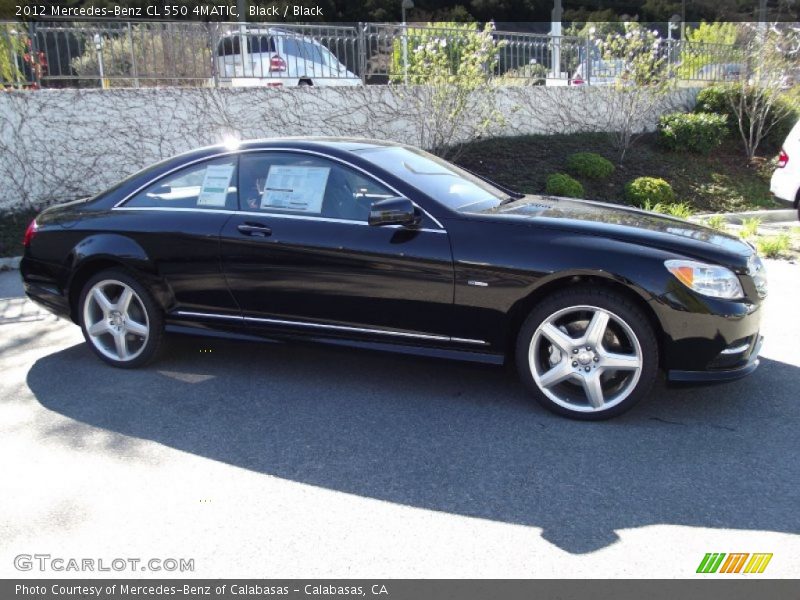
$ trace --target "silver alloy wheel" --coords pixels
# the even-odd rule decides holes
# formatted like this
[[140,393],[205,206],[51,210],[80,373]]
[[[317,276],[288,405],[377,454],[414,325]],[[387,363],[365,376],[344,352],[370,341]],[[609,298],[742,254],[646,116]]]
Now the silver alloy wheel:
[[120,281],[110,279],[97,282],[85,297],[83,311],[84,324],[90,341],[99,352],[112,360],[126,362],[134,359],[139,356],[146,346],[149,335],[149,319],[142,300],[130,286]]
[[551,400],[565,409],[580,412],[600,412],[618,405],[633,392],[641,376],[643,361],[640,343],[630,326],[616,314],[598,307],[582,305],[564,308],[547,317],[535,331],[530,344],[528,359],[534,381],[542,392]]

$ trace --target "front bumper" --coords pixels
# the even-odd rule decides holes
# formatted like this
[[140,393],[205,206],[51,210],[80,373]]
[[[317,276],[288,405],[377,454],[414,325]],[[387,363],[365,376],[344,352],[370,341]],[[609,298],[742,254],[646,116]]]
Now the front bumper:
[[734,366],[727,368],[703,370],[704,371],[672,370],[667,370],[667,381],[671,383],[719,383],[736,380],[745,377],[755,371],[759,365],[759,355],[763,342],[763,336],[757,335],[756,340],[746,351],[742,352]]

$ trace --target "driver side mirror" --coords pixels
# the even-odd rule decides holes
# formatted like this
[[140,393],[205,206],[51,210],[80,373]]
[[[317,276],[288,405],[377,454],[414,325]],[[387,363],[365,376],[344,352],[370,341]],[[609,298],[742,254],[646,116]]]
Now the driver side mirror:
[[369,225],[381,226],[382,225],[401,225],[412,226],[419,223],[420,217],[412,201],[407,198],[401,197],[397,197],[377,201],[373,203],[370,209],[368,220]]

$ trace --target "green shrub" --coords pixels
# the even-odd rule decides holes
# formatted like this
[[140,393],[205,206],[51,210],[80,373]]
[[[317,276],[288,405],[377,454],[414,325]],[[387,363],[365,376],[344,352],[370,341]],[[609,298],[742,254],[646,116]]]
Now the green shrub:
[[729,132],[727,117],[723,115],[711,113],[676,113],[660,116],[658,126],[658,139],[663,146],[671,150],[686,151],[702,154],[708,154],[711,150],[720,145]]
[[729,115],[731,112],[731,106],[730,99],[735,91],[731,86],[717,85],[704,88],[698,92],[694,109],[694,113],[711,113],[721,115]]
[[598,154],[590,152],[579,152],[569,156],[567,160],[567,169],[575,175],[592,179],[606,179],[614,172],[615,168],[610,161]]
[[639,177],[627,183],[625,187],[625,195],[627,200],[632,204],[648,209],[647,206],[650,206],[649,210],[653,210],[652,206],[658,204],[672,204],[676,196],[669,183],[662,179],[650,177]]
[[547,177],[546,184],[546,193],[551,195],[575,198],[582,198],[584,195],[584,189],[580,182],[566,174],[552,174]]

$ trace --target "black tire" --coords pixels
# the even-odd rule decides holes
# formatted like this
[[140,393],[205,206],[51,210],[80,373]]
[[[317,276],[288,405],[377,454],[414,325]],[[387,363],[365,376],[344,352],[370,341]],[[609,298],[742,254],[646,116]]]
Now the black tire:
[[[155,359],[162,347],[164,335],[164,322],[163,311],[145,285],[129,272],[121,268],[114,268],[99,272],[91,277],[84,285],[79,298],[78,312],[80,326],[87,344],[98,357],[106,363],[118,368],[135,368],[143,366]],[[94,297],[87,308],[87,298],[96,286],[104,283],[106,290],[110,290],[112,295],[117,288],[121,294],[116,298],[117,306],[125,285],[135,293],[130,302],[130,316],[127,309],[122,317],[108,317]],[[119,347],[115,345],[118,336],[125,337],[124,347],[131,347],[130,358],[124,359],[115,358],[109,354],[116,353],[119,357]],[[96,324],[108,328],[108,332],[90,335],[87,317],[96,313]],[[146,335],[140,335],[127,330],[126,327],[146,325],[147,329]],[[121,323],[115,322],[117,336],[112,330],[111,321],[117,318]],[[115,346],[114,350],[109,347]]]
[[[603,287],[593,288],[581,286],[554,293],[535,306],[521,327],[516,341],[516,359],[518,372],[524,384],[541,405],[554,413],[580,420],[601,420],[613,417],[628,411],[648,393],[657,375],[659,359],[658,343],[652,326],[640,308],[623,294]],[[638,371],[625,371],[603,366],[605,352],[615,351],[606,347],[607,341],[601,341],[599,350],[595,348],[584,355],[582,348],[571,352],[581,351],[580,360],[586,359],[588,365],[577,361],[578,355],[569,355],[568,365],[561,362],[566,357],[539,328],[565,310],[563,318],[568,320],[588,308],[598,308],[596,312],[609,314],[609,327],[603,330],[612,342],[622,344],[629,341],[628,348],[639,365]],[[623,386],[627,380],[627,388],[620,387],[617,403],[610,402],[607,408],[591,406],[588,389],[569,378],[547,387],[550,395],[558,397],[559,402],[551,398],[537,382],[533,370],[545,357],[551,361],[554,349],[556,354],[555,365],[571,372],[569,376],[581,381],[581,377],[591,377],[589,369],[600,368],[596,373],[599,382],[608,377],[614,385]],[[570,394],[575,387],[575,403],[560,396],[558,389]],[[579,406],[580,392],[585,392],[586,407]],[[539,349],[550,346],[550,355]],[[530,348],[536,334],[536,349]],[[637,341],[627,340],[632,333]],[[544,381],[542,374],[538,373],[539,380]],[[544,369],[553,368],[551,362]],[[586,315],[593,314],[587,309]],[[568,323],[564,328],[573,326]],[[623,351],[616,355],[628,353]],[[588,334],[588,326],[584,335]]]

